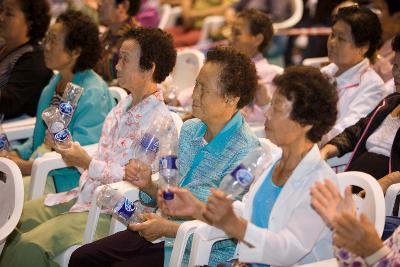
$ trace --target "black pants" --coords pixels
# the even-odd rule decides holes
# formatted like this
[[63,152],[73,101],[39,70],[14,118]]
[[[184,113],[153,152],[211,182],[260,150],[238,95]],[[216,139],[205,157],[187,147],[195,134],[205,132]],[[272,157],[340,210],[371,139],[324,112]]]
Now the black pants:
[[126,230],[115,234],[83,246],[76,250],[71,256],[69,263],[69,267],[104,266],[123,267],[128,266],[132,267],[136,266],[155,267],[163,267],[164,257],[164,242],[154,244],[146,240],[136,232]]

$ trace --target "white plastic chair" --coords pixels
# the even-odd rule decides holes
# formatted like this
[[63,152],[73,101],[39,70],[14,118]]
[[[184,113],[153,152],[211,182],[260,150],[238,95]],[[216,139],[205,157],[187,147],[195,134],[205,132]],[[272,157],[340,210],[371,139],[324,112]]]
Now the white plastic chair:
[[273,27],[275,31],[292,27],[298,23],[301,19],[303,15],[304,9],[304,7],[303,0],[291,0],[291,5],[292,15],[287,19],[281,22],[273,23]]
[[0,244],[0,255],[5,244],[7,236],[13,231],[17,224],[20,218],[22,212],[24,197],[24,189],[21,171],[16,164],[12,161],[6,158],[0,157],[0,171],[5,174],[5,180],[0,179]]
[[23,116],[23,117],[15,119],[9,121],[5,121],[2,125],[3,129],[6,134],[9,141],[13,141],[23,139],[29,138],[29,137],[33,136],[34,127],[35,125],[36,119],[35,117],[31,117]]
[[210,33],[216,30],[225,24],[225,20],[224,16],[219,16],[215,15],[217,16],[208,16],[205,18],[204,18],[200,36],[198,43],[199,44],[197,45],[202,44],[208,40],[209,38]]
[[[61,155],[55,152],[50,152],[35,160],[33,164],[31,185],[29,199],[35,199],[40,197],[43,195],[48,173],[53,170],[66,167],[65,163],[62,159]],[[98,220],[100,214],[100,210],[96,205],[97,195],[100,191],[101,187],[98,187],[93,197],[93,204],[89,212],[87,223],[83,238],[83,244],[85,244],[93,241],[94,236]],[[111,185],[117,189],[128,198],[132,200],[138,199],[138,189],[129,183],[122,181]],[[75,250],[82,245],[75,245],[70,247],[54,258],[54,261],[58,263],[61,267],[68,266],[69,259],[74,250]],[[123,224],[118,221],[113,219],[110,228],[110,234],[112,234],[127,228]],[[178,135],[183,123],[178,114],[171,112],[171,115],[176,127]],[[82,147],[87,151],[89,155],[93,155],[97,149],[97,144],[94,144]],[[153,175],[154,180],[158,179],[158,175]]]
[[128,94],[127,93],[123,88],[115,86],[110,86],[112,87],[109,87],[110,92],[112,96],[117,102],[118,103],[122,100],[127,97]]
[[[349,185],[354,185],[363,188],[366,192],[365,198],[360,201],[359,211],[365,213],[374,224],[379,235],[381,235],[383,231],[385,218],[385,204],[382,190],[377,181],[370,175],[360,172],[346,172],[338,174],[339,184],[342,192]],[[211,248],[214,243],[220,240],[227,239],[226,234],[221,230],[203,223],[198,223],[194,233],[189,265],[191,267],[197,265],[203,265],[208,264]],[[178,262],[182,261],[180,256],[177,261]],[[181,225],[185,227],[185,223]]]
[[[386,216],[391,216],[393,215],[393,211],[396,198],[400,193],[400,183],[398,183],[390,185],[386,191],[385,198],[386,212]],[[400,207],[399,210],[398,216],[400,216]]]
[[171,6],[168,4],[163,4],[160,8],[160,19],[158,27],[159,29],[163,30],[165,29],[169,19],[171,15]]
[[302,65],[305,66],[310,66],[318,68],[321,68],[323,64],[328,63],[329,63],[329,58],[327,57],[316,57],[314,58],[306,58],[302,61]]
[[204,62],[204,56],[199,50],[193,49],[185,49],[181,51],[178,51],[176,63],[173,71],[171,75],[172,81],[172,85],[177,87],[178,92],[187,88],[194,86],[198,74]]

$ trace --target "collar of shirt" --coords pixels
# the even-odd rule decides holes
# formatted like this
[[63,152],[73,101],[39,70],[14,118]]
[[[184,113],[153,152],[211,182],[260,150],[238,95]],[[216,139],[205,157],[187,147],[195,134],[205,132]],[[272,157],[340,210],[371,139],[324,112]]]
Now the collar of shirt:
[[260,53],[257,53],[256,55],[251,58],[251,60],[252,60],[254,64],[256,64],[261,61],[263,61],[268,64],[269,64],[268,60]]
[[206,149],[212,153],[218,153],[226,148],[226,144],[229,142],[230,138],[236,131],[242,127],[244,120],[240,112],[238,111],[216,136],[211,140],[208,144],[204,145],[203,138],[205,133],[207,129],[207,125],[201,121],[201,125],[194,138],[193,142],[202,146]]
[[370,66],[370,64],[369,59],[366,58],[360,62],[349,69],[337,77],[334,77],[337,71],[338,71],[338,66],[333,63],[329,65],[322,69],[323,72],[327,74],[333,79],[335,79],[337,86],[338,89],[348,89],[359,86],[361,80],[361,76],[367,71]]

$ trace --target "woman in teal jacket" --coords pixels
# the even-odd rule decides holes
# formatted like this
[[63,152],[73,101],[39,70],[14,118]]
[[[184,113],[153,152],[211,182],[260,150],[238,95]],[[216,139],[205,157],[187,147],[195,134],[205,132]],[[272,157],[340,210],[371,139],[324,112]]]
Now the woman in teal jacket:
[[[45,144],[46,126],[41,117],[42,111],[51,106],[58,106],[67,83],[71,82],[80,86],[84,89],[70,123],[68,127],[72,135],[72,139],[82,145],[86,145],[98,142],[104,120],[114,104],[106,83],[92,70],[100,55],[100,45],[97,28],[89,18],[78,12],[68,12],[61,15],[57,20],[55,24],[51,26],[44,42],[45,61],[48,68],[58,71],[53,77],[43,91],[39,101],[33,138],[27,140],[24,144],[13,147],[14,152],[9,152],[6,156],[15,161],[24,175],[30,175],[33,160],[44,153],[49,151]],[[71,167],[54,171],[49,174],[54,177],[55,188],[57,192],[67,191],[77,186],[80,175],[77,169]]]

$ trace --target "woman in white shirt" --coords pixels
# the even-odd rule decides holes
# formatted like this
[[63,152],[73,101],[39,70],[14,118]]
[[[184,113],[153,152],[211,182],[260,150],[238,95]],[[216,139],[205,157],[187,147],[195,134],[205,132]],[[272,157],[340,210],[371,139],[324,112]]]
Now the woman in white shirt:
[[316,144],[333,125],[336,118],[336,106],[337,96],[335,90],[317,69],[310,67],[296,67],[287,68],[284,73],[273,80],[276,90],[272,98],[271,104],[266,113],[265,131],[268,139],[275,144],[268,145],[272,158],[270,163],[261,176],[257,177],[246,196],[240,201],[233,202],[221,191],[212,188],[212,194],[208,199],[207,205],[199,201],[188,190],[175,188],[171,189],[175,194],[174,200],[163,201],[161,189],[159,193],[158,202],[164,213],[176,216],[190,216],[204,221],[223,230],[227,235],[239,241],[236,251],[236,257],[239,261],[262,266],[268,265],[285,266],[316,261],[332,257],[331,233],[317,214],[310,206],[310,188],[317,180],[328,179],[337,184],[337,177],[319,154],[319,150]]
[[395,55],[392,73],[394,78],[395,92],[391,94],[384,99],[366,116],[353,125],[345,129],[341,134],[337,136],[321,149],[322,158],[329,158],[337,156],[341,156],[349,152],[353,151],[352,155],[346,169],[348,171],[360,171],[368,173],[378,179],[384,191],[392,184],[400,182],[400,83],[400,33],[393,40],[392,47]]
[[339,134],[346,128],[354,124],[361,118],[367,115],[379,102],[384,96],[384,83],[377,73],[371,68],[369,58],[373,58],[381,39],[382,30],[378,17],[369,9],[356,6],[340,8],[327,43],[329,59],[332,63],[320,70],[329,76],[336,85],[339,98],[338,105],[338,117],[335,125],[322,139],[323,144],[327,142]]

